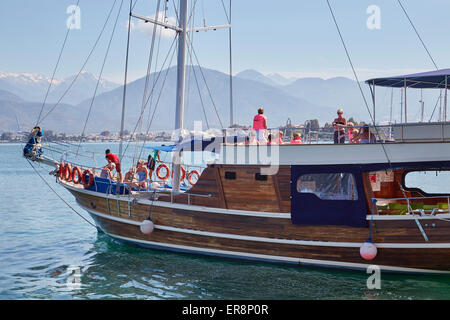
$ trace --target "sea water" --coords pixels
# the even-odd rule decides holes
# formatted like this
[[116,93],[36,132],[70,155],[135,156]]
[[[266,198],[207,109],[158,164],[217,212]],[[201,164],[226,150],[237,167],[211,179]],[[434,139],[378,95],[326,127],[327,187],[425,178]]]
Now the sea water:
[[[0,299],[314,299],[450,299],[450,276],[421,276],[381,274],[381,289],[368,289],[367,282],[370,275],[363,272],[343,271],[230,260],[142,249],[120,243],[101,233],[74,212],[69,205],[91,222],[91,218],[78,206],[70,193],[55,183],[55,177],[48,175],[49,169],[35,164],[37,172],[48,182],[53,191],[45,184],[41,178],[21,155],[22,146],[18,144],[1,144],[0,152]],[[112,152],[118,152],[118,144],[84,144],[83,148],[99,152],[93,155],[99,165],[104,164],[103,150],[110,148]],[[66,201],[68,205],[61,201],[54,191]]]

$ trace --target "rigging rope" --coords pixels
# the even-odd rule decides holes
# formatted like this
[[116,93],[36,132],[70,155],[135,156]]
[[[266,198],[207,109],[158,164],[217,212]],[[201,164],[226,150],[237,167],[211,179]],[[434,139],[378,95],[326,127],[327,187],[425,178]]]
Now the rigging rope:
[[[64,41],[61,49],[55,66],[53,72],[50,82],[45,95],[43,103],[40,110],[36,124],[36,126],[37,126],[39,122],[49,94],[51,88],[53,83],[56,72],[60,62],[61,57],[65,47],[71,28],[66,28],[68,29],[66,33]],[[76,6],[77,8],[79,5],[80,0],[78,0]]]
[[[153,27],[152,34],[151,45],[148,62],[147,70],[145,79],[144,92],[142,100],[141,110],[143,113],[145,103],[147,96],[148,87],[149,79],[151,72],[152,63],[153,59],[154,47],[155,43],[156,33],[158,26],[155,24]],[[159,11],[161,0],[157,0],[157,5],[155,17],[156,22],[159,22],[160,10]],[[139,118],[138,127],[138,133],[142,134],[142,117]],[[135,147],[134,156],[135,157],[137,156],[138,148],[138,142]],[[135,159],[133,159],[133,164],[135,161]]]
[[76,154],[75,159],[77,159],[78,153],[86,130],[87,124],[89,120],[92,109],[97,93],[98,88],[102,78],[103,72],[106,62],[110,49],[112,41],[114,37],[115,32],[118,20],[119,17],[122,10],[123,0],[121,0],[121,1],[115,21],[109,42],[107,48],[103,61],[101,69],[99,74],[94,92],[89,108],[81,135],[79,144],[77,150]]
[[405,14],[410,23],[423,46],[432,62],[436,69],[438,70],[438,67],[430,52],[422,39],[415,26],[409,16],[406,10],[402,4],[400,0],[397,0],[397,1]]
[[190,46],[192,53],[193,53],[197,63],[199,69],[206,87],[211,101],[214,108],[215,112],[220,124],[221,128],[224,128],[223,124],[220,117],[209,87],[207,83],[206,78],[204,74],[198,58],[196,54],[195,50],[190,42],[190,38],[188,37],[187,36],[188,47]]
[[[377,133],[378,137],[380,137],[380,134],[378,128],[376,127],[375,120],[371,112],[366,99],[357,75],[352,61],[349,53],[345,44],[343,37],[336,19],[332,8],[330,4],[329,0],[326,0],[331,14],[342,44],[353,72],[355,78],[361,94],[363,98],[365,105],[370,117],[374,127]],[[390,166],[391,166],[390,158],[389,157],[385,148],[384,143],[379,143],[381,144],[383,151]]]
[[53,110],[59,105],[62,100],[72,87],[76,81],[86,65],[95,49],[102,35],[109,20],[114,7],[117,0],[115,0],[109,12],[106,20],[101,30],[99,35],[96,40],[93,47],[88,55],[79,71],[72,81],[68,87],[57,102],[45,115],[37,124],[42,123]]
[[97,228],[93,223],[88,220],[76,210],[65,200],[57,193],[45,179],[38,171],[33,165],[29,159],[27,157],[26,159],[30,165],[38,175],[49,188],[54,192],[57,197],[61,200],[73,211],[84,220],[95,228],[97,229]]

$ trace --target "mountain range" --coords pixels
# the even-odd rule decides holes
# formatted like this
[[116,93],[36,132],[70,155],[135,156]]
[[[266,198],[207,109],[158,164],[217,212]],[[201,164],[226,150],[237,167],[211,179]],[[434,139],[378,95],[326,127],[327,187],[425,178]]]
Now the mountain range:
[[[288,118],[296,125],[311,119],[318,119],[322,125],[333,120],[338,108],[343,108],[345,116],[367,121],[369,116],[356,82],[350,79],[342,77],[328,79],[314,78],[289,79],[277,74],[264,75],[256,70],[246,70],[233,76],[233,99],[234,123],[249,126],[258,107],[264,107],[270,128],[285,124]],[[89,114],[86,133],[95,133],[106,130],[115,132],[119,131],[124,87],[107,81],[101,81],[96,97],[93,101],[92,96],[97,80],[91,73],[83,72],[79,76],[72,88],[62,101],[42,123],[44,128],[67,133],[80,133]],[[203,120],[203,129],[209,127],[229,126],[229,75],[218,71],[196,67],[187,67],[185,114],[185,127],[192,128],[195,120]],[[19,123],[23,130],[27,130],[35,124],[50,80],[44,77],[28,74],[12,74],[0,73],[0,131],[16,131]],[[149,88],[147,92],[148,106],[144,113],[142,130],[146,132],[148,120],[153,117],[150,129],[172,129],[174,124],[176,81],[176,67],[149,75]],[[135,129],[137,121],[141,112],[145,82],[145,77],[127,84],[125,128],[131,132]],[[66,79],[54,81],[43,114],[47,113],[72,82],[73,76]],[[366,98],[371,97],[368,88],[364,86]],[[156,80],[150,99],[153,84]]]

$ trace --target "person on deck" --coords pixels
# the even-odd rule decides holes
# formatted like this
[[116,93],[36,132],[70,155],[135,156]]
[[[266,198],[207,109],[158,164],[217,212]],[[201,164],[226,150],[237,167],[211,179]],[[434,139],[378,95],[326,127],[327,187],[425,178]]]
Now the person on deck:
[[117,155],[112,153],[111,153],[109,149],[105,150],[105,152],[106,156],[104,157],[111,162],[115,164],[115,168],[117,172],[119,175],[119,180],[120,184],[123,180],[122,177],[120,161]]
[[130,188],[134,187],[137,185],[136,182],[136,167],[132,166],[126,174],[125,173],[124,179],[124,183]]
[[114,177],[113,176],[112,172],[116,167],[114,163],[108,160],[108,164],[102,168],[102,170],[100,174],[100,178],[106,179],[113,180]]
[[290,144],[302,144],[302,142],[301,138],[300,133],[294,133],[293,138],[290,142]]
[[268,137],[267,145],[273,145],[278,144],[276,140],[274,138],[273,140],[273,135],[271,134],[269,134]]
[[258,109],[258,114],[254,116],[253,123],[253,129],[255,130],[256,134],[256,140],[259,142],[264,143],[266,142],[265,133],[265,132],[267,128],[267,119],[265,115],[264,116],[264,111],[263,107]]
[[33,158],[42,154],[41,143],[41,138],[43,135],[43,131],[39,126],[35,126],[31,132],[29,140],[23,150],[23,154],[24,156],[28,156]]
[[281,131],[279,131],[279,136],[277,140],[277,144],[281,144],[285,143],[283,141],[283,132]]
[[332,124],[335,128],[334,135],[334,143],[337,144],[344,144],[345,142],[345,129],[339,127],[344,127],[348,124],[347,123],[346,119],[342,116],[343,112],[343,109],[338,109],[337,112],[338,118],[335,118]]
[[369,125],[365,124],[364,125],[361,129],[358,135],[353,138],[354,141],[358,143],[375,143],[376,141],[376,136],[371,132],[370,131]]
[[147,161],[148,174],[148,178],[151,179],[154,171],[155,170],[156,162],[160,162],[160,150],[153,149],[153,150],[149,155]]
[[[144,189],[145,189],[148,187],[147,180],[148,176],[149,178],[149,171],[145,165],[145,161],[143,160],[139,160],[137,166],[136,173],[138,177],[138,184],[139,188]],[[158,154],[158,160],[159,158],[159,152]]]

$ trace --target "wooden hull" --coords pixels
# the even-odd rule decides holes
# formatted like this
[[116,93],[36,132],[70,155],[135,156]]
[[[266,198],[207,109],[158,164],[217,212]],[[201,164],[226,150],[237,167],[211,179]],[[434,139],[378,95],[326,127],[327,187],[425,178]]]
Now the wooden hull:
[[[378,249],[377,255],[371,262],[361,258],[359,251],[362,244],[369,237],[369,228],[359,228],[340,226],[303,226],[291,224],[290,213],[246,211],[188,205],[159,201],[141,200],[126,196],[120,197],[102,194],[77,188],[64,184],[67,189],[72,192],[80,206],[90,213],[98,227],[111,237],[140,246],[149,248],[209,255],[223,257],[285,263],[366,270],[369,265],[378,265],[383,271],[421,273],[450,273],[450,223],[434,217],[421,217],[416,220],[409,217],[377,217],[373,222],[373,231],[372,238]],[[140,223],[150,216],[156,228],[150,235],[144,235],[140,230]],[[418,228],[417,220],[423,231]],[[424,232],[428,240],[424,239]]]

